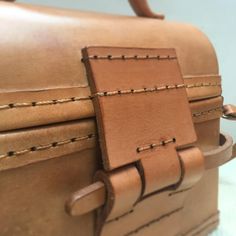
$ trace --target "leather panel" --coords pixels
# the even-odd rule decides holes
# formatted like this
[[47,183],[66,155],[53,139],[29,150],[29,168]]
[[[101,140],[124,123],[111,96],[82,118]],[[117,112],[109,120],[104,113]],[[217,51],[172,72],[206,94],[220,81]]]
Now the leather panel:
[[[94,47],[83,49],[84,60],[88,73],[88,77],[90,81],[100,138],[100,144],[102,151],[104,169],[110,170],[155,154],[156,149],[163,148],[159,144],[168,140],[174,143],[174,147],[180,147],[195,142],[196,139],[189,110],[187,98],[180,70],[176,56],[175,51],[171,49],[141,49]],[[174,118],[168,115],[170,111],[176,113]],[[157,145],[150,148],[145,148],[151,145]],[[181,117],[184,113],[184,119]]]

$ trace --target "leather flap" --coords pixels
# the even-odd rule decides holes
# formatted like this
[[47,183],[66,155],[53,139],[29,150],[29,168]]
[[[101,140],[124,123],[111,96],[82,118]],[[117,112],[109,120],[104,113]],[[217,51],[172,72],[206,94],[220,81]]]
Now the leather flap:
[[[105,170],[111,170],[139,160],[145,157],[155,156],[159,148],[179,148],[190,144],[196,141],[195,131],[194,130],[184,83],[182,77],[176,54],[174,49],[149,49],[127,48],[93,47],[83,49],[84,62],[86,66],[91,88],[97,119],[104,166]],[[175,113],[174,117],[169,114]],[[174,161],[178,161],[176,157]],[[175,165],[179,166],[179,162]]]

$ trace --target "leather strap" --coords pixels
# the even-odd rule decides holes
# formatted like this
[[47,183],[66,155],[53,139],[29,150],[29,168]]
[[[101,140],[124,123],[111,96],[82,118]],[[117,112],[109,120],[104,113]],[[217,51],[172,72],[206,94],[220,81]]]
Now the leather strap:
[[165,16],[161,14],[157,14],[152,11],[149,6],[147,0],[129,0],[129,2],[133,9],[137,15],[137,16],[144,17],[154,18],[163,20],[165,17]]
[[[67,213],[72,216],[76,216],[81,215],[96,209],[104,205],[106,199],[105,196],[105,187],[103,182],[97,182],[85,188],[74,193],[66,203],[66,207]],[[205,158],[205,165],[206,169],[210,169],[219,167],[219,166],[224,164],[236,157],[236,144],[233,145],[233,139],[228,135],[220,134],[220,146],[215,149],[203,153]]]
[[[230,120],[236,120],[236,106],[231,104],[227,104],[229,105],[224,105],[223,108],[223,118]],[[233,146],[232,155],[234,157],[236,157],[236,142]]]
[[223,108],[223,114],[224,112],[223,118],[231,120],[236,120],[236,106],[235,106],[231,104],[227,104],[229,105],[224,105]]
[[224,134],[220,134],[220,146],[210,151],[204,152],[204,155],[206,160],[205,165],[206,169],[211,169],[216,168],[226,163],[234,158],[235,158],[235,145],[233,145],[233,140],[231,136]]

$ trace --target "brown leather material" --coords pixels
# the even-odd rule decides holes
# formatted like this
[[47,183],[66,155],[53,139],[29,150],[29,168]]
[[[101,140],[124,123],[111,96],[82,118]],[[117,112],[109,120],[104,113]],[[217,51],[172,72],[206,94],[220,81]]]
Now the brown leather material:
[[224,105],[223,109],[224,111],[224,115],[223,117],[227,119],[229,119],[236,120],[236,106],[230,104],[228,105]]
[[[5,120],[4,124],[0,122],[0,130],[2,131],[48,124],[93,117],[95,115],[91,97],[90,88],[86,85],[70,88],[58,88],[35,91],[4,92],[0,94],[0,118]],[[189,101],[197,101],[205,98],[209,98],[217,96],[220,96],[221,92],[219,76],[210,75],[212,76],[190,76],[184,77],[184,81],[186,85],[186,89]],[[202,84],[206,79],[208,79],[207,83]],[[201,105],[198,110],[202,110]],[[49,108],[51,112],[47,112]],[[27,117],[23,115],[27,113]],[[17,120],[12,118],[17,117]],[[219,84],[216,87],[215,84]],[[205,116],[207,120],[209,118]]]
[[163,189],[166,187],[172,186],[176,184],[180,181],[182,174],[182,172],[179,158],[177,153],[174,148],[164,148],[156,151],[154,156],[152,153],[151,153],[143,158],[141,159],[140,163],[142,171],[144,176],[145,186],[144,192],[143,194],[144,196],[152,193],[153,192]]
[[192,115],[194,123],[201,123],[207,121],[216,119],[220,118],[223,114],[223,110],[222,108],[223,102],[223,98],[220,96],[217,97],[205,100],[206,99],[195,102],[191,102],[190,105],[192,111]]
[[73,122],[65,124],[54,125],[50,127],[46,127],[36,128],[32,130],[23,130],[7,133],[0,133],[0,140],[1,144],[0,149],[0,171],[19,167],[25,165],[32,164],[32,163],[58,157],[86,149],[95,147],[97,142],[96,139],[95,127],[95,123],[91,120],[86,120],[78,122]]
[[[199,81],[204,82],[201,77],[210,77],[215,85],[219,72],[215,53],[211,44],[203,34],[192,26],[153,19],[143,19],[136,17],[117,16],[89,13],[27,5],[16,3],[12,4],[1,1],[0,6],[0,28],[4,30],[7,25],[11,25],[11,30],[5,30],[0,39],[0,49],[3,60],[0,61],[0,105],[4,107],[0,113],[0,119],[4,121],[4,125],[0,122],[0,130],[9,130],[74,120],[94,116],[92,103],[89,99],[89,89],[83,63],[79,62],[81,58],[80,50],[87,45],[153,48],[175,48],[177,53],[182,73],[184,78],[199,78],[198,88],[187,88],[189,99],[196,98],[197,91],[204,91],[205,95],[200,92],[202,98],[216,96],[216,90],[220,93],[220,89],[212,86],[199,86]],[[126,37],[127,25],[129,25],[129,33],[133,37]],[[5,49],[5,42],[13,46]],[[35,40],[35,33],[40,36]],[[106,31],[106,35],[100,33]],[[14,70],[11,69],[14,63]],[[24,63],[29,61],[29,65]],[[88,100],[80,99],[84,97]],[[76,102],[72,98],[76,98]]]
[[[2,144],[0,149],[1,163],[2,170],[5,169],[15,168],[35,162],[50,159],[48,158],[55,158],[60,156],[60,151],[55,155],[50,155],[50,157],[46,155],[37,155],[42,152],[46,154],[46,150],[39,152],[22,152],[23,150],[28,149],[32,147],[38,147],[40,143],[40,145],[49,145],[56,141],[59,142],[63,141],[66,139],[71,139],[78,135],[78,132],[75,136],[74,130],[67,127],[77,127],[75,128],[79,130],[86,130],[89,132],[84,132],[85,136],[89,134],[96,135],[96,127],[93,121],[89,120],[85,120],[82,122],[78,122],[76,126],[76,122],[71,122],[67,125],[63,127],[62,125],[53,125],[41,127],[42,128],[25,129],[24,132],[19,132],[14,131],[1,133],[0,138]],[[205,133],[208,128],[211,128],[209,132],[216,134],[218,134],[219,119],[222,113],[217,110],[217,107],[222,107],[222,98],[218,97],[202,101],[191,102],[190,105],[192,112],[193,119],[195,123],[195,129],[199,138],[198,139],[198,145],[204,146],[204,151],[208,151],[215,149],[215,145],[216,144],[212,145],[211,141]],[[84,148],[86,148],[86,145],[78,145],[76,151],[80,151]],[[92,138],[88,143],[91,143],[90,147],[95,147],[95,139]],[[13,155],[9,160],[9,153],[16,152],[22,153],[19,155]],[[17,140],[24,140],[31,139],[31,137],[35,137],[29,142],[22,143]],[[61,136],[61,131],[65,134],[65,129],[68,136]],[[45,139],[47,131],[53,135],[47,135],[47,139]],[[43,138],[43,142],[38,140],[39,136]],[[65,147],[69,148],[71,143],[68,143]],[[13,149],[11,143],[16,143]],[[80,103],[82,110],[84,106]],[[212,107],[214,110],[216,107],[216,111],[212,111]],[[34,158],[31,158],[31,154],[33,154]],[[59,132],[53,132],[57,130]],[[74,124],[73,126],[70,124]]]
[[213,150],[205,152],[206,164],[206,169],[209,169],[216,168],[235,158],[234,151],[234,147],[232,137],[228,135],[221,135],[220,138],[219,143],[220,146],[217,148]]
[[[87,69],[88,77],[90,81],[92,94],[97,119],[104,166],[107,171],[136,161],[146,157],[154,155],[159,146],[164,146],[159,144],[168,140],[174,143],[174,147],[181,147],[195,142],[196,138],[194,131],[190,112],[188,107],[187,98],[184,85],[175,52],[173,49],[142,49],[120,48],[98,47],[91,47],[83,50],[84,62]],[[167,114],[170,110],[176,113],[175,119]],[[186,118],[182,120],[182,112]],[[181,113],[175,112],[177,108]],[[171,98],[175,96],[175,101]],[[145,108],[150,106],[150,110]]]
[[188,76],[184,77],[185,79],[185,81],[187,92],[189,91],[189,99],[190,101],[199,100],[207,98],[214,97],[221,95],[222,90],[221,87],[221,77],[216,75],[206,76],[208,75],[202,76]]
[[200,148],[192,147],[194,148],[185,149],[178,152],[180,159],[182,171],[181,182],[180,180],[180,185],[182,189],[187,189],[193,187],[202,177],[204,173],[205,167],[205,162],[203,154],[199,149]]
[[[179,170],[180,175],[175,181],[180,180],[178,185],[181,185],[181,188],[187,189],[191,187],[200,180],[202,176],[205,169],[213,169],[218,167],[224,164],[231,159],[235,158],[235,144],[233,147],[233,142],[231,136],[220,134],[220,146],[213,150],[204,152],[202,155],[198,148],[185,149],[177,153],[179,154],[182,171]],[[105,204],[105,194],[106,190],[101,182],[97,182],[81,190],[74,194],[72,194],[76,196],[71,198],[68,205],[69,207],[69,215],[81,215],[90,211],[98,208]],[[166,173],[159,174],[159,167],[154,173],[146,173],[149,174],[149,178],[146,175],[147,183],[149,183],[156,179],[159,181],[159,185],[161,190],[161,184],[163,185],[163,179],[166,175]],[[151,163],[153,163],[153,166],[157,166],[155,160],[151,159]],[[171,155],[167,152],[165,152],[166,156]],[[91,197],[91,195],[94,200],[91,204]],[[87,207],[87,211],[84,207],[85,204]],[[90,209],[90,205],[95,206]],[[164,172],[169,170],[160,170]],[[164,184],[164,185],[168,186],[168,184]],[[101,196],[101,190],[103,193]],[[82,211],[80,210],[82,206]]]
[[154,13],[149,7],[148,4],[147,0],[129,0],[130,3],[133,9],[138,16],[145,17],[161,19],[163,19],[166,17],[163,15]]
[[[63,156],[45,161],[40,162],[14,169],[1,171],[0,174],[0,180],[1,190],[0,199],[2,203],[0,218],[0,227],[1,235],[7,236],[18,235],[18,236],[33,235],[37,236],[44,235],[57,235],[61,236],[70,235],[93,236],[94,223],[94,213],[74,218],[68,216],[64,209],[64,203],[71,193],[88,185],[93,181],[94,173],[98,167],[98,163],[99,157],[97,148],[87,149],[80,152],[76,152]],[[50,157],[50,153],[44,156]]]
[[[64,207],[65,202],[72,193],[93,183],[96,171],[102,168],[101,154],[98,143],[92,100],[84,65],[81,61],[81,49],[89,45],[115,47],[148,48],[175,48],[188,97],[197,136],[196,146],[204,152],[210,152],[216,149],[221,152],[219,145],[219,119],[222,114],[221,84],[215,51],[206,36],[190,25],[139,17],[116,16],[34,6],[18,3],[0,2],[0,50],[1,54],[0,65],[0,168],[1,204],[0,225],[0,234],[4,236],[19,236],[32,235],[36,236],[67,235],[94,236],[95,212],[76,217],[69,217],[66,213]],[[185,153],[181,156],[185,163],[187,178],[179,185],[147,195],[138,202],[132,210],[105,223],[101,233],[104,236],[143,235],[147,236],[160,235],[170,236],[183,235],[206,235],[218,225],[218,208],[217,204],[218,184],[218,168],[206,169],[198,182],[202,169],[201,157],[195,159],[193,167],[189,159],[190,154]],[[216,167],[215,163],[223,163],[224,157],[222,153],[222,162],[216,158],[212,166]],[[178,110],[168,112],[168,116],[174,117]],[[89,207],[94,208],[93,204],[84,206],[83,211]],[[116,192],[117,200],[121,197],[120,192]],[[184,188],[195,181],[197,182],[191,187]],[[184,121],[185,114],[181,114]]]
[[128,212],[132,211],[133,207],[140,197],[142,188],[142,182],[138,170],[133,166],[116,170],[107,174],[104,172],[100,171],[96,173],[96,179],[104,182],[106,186],[107,192],[107,200],[105,206],[100,211],[97,217],[97,225],[95,235],[101,235],[105,222],[113,221],[118,217],[127,213]]

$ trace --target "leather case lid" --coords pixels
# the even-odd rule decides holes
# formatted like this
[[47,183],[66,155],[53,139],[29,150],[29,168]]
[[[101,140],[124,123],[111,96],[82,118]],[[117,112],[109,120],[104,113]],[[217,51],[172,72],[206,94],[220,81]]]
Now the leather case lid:
[[185,82],[189,85],[187,89],[189,101],[218,96],[221,92],[220,81],[218,74],[218,66],[214,50],[206,37],[200,32],[191,26],[177,23],[134,17],[116,16],[55,9],[11,3],[0,2],[0,30],[1,34],[0,41],[0,121],[0,131],[29,127],[85,118],[94,116],[92,103],[89,98],[90,92],[83,64],[81,62],[81,49],[88,45],[126,47],[157,48],[175,48]]

